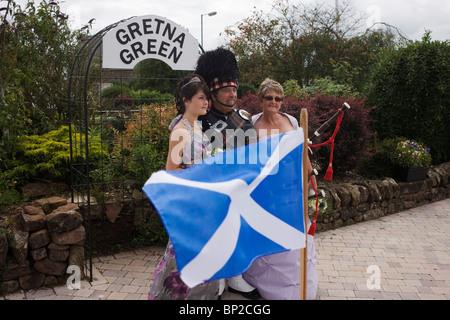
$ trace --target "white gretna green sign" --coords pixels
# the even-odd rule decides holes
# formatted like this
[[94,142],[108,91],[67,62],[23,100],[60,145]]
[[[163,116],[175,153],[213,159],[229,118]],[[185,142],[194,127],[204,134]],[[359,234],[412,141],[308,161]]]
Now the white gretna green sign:
[[183,27],[166,18],[154,15],[147,15],[145,16],[135,17],[120,23],[115,27],[107,32],[103,38],[103,68],[108,69],[119,69],[132,70],[141,61],[148,59],[157,59],[163,61],[167,64],[174,70],[194,70],[199,54],[199,42]]

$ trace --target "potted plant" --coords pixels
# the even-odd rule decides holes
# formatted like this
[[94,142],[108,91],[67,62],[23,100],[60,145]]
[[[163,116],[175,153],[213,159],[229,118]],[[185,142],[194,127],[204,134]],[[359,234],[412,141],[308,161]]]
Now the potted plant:
[[432,158],[431,159],[430,149],[420,143],[409,140],[403,140],[398,143],[391,155],[391,159],[395,166],[394,169],[394,175],[397,179],[408,182],[424,180],[426,177]]

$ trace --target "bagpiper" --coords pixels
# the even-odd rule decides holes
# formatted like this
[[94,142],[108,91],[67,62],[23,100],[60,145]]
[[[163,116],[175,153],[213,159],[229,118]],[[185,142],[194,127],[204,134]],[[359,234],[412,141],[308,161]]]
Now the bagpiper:
[[[240,75],[236,59],[232,52],[223,48],[219,48],[215,50],[208,51],[199,57],[195,73],[203,77],[210,89],[211,97],[211,103],[206,115],[198,117],[201,122],[203,132],[207,135],[211,142],[213,151],[237,148],[256,141],[257,137],[251,121],[251,116],[246,110],[240,110],[236,107],[238,83]],[[228,291],[240,294],[249,299],[259,299],[260,295],[257,289],[248,284],[240,275],[227,279],[228,285]]]
[[[211,97],[211,104],[206,115],[199,117],[203,130],[210,140],[214,149],[220,149],[225,150],[239,147],[256,141],[256,133],[252,125],[251,116],[246,110],[240,110],[236,107],[238,83],[240,75],[236,59],[233,53],[227,49],[220,48],[207,52],[200,56],[197,65],[195,73],[200,75],[204,78],[210,89]],[[221,135],[222,141],[219,140]]]

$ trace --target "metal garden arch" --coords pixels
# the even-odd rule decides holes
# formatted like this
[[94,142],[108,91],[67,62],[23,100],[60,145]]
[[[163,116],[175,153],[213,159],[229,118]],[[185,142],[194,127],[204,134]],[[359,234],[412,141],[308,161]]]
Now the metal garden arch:
[[[132,189],[138,189],[149,176],[151,169],[157,169],[159,157],[164,156],[164,141],[165,126],[170,119],[173,110],[171,93],[180,79],[186,74],[194,71],[195,62],[203,49],[195,38],[185,29],[172,21],[158,16],[148,15],[121,20],[103,29],[88,39],[80,48],[74,60],[69,76],[68,101],[68,111],[70,139],[70,156],[72,202],[78,204],[84,216],[86,235],[85,253],[86,265],[92,281],[92,261],[93,245],[98,241],[108,241],[108,236],[93,228],[93,222],[99,210],[104,214],[106,205],[114,213],[108,217],[112,223],[115,219],[114,214],[125,200],[136,195],[131,195]],[[156,162],[149,168],[149,159]]]

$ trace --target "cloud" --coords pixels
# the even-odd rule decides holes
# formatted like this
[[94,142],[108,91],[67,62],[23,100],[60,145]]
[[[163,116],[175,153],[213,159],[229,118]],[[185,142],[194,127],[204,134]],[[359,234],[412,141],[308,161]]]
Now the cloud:
[[226,27],[233,25],[242,20],[250,16],[255,6],[259,9],[270,9],[272,1],[266,0],[242,1],[229,0],[213,1],[193,0],[180,4],[180,0],[148,1],[144,1],[100,0],[96,1],[78,0],[73,0],[61,4],[63,10],[70,8],[75,15],[74,22],[74,27],[80,27],[92,18],[96,18],[93,28],[93,34],[113,23],[132,16],[151,15],[157,15],[165,17],[188,29],[194,37],[200,41],[201,35],[201,15],[214,11],[218,13],[214,16],[204,16],[203,21],[204,43],[206,49],[212,49],[224,43],[224,31]]
[[[70,14],[75,27],[82,26],[92,18],[96,18],[93,30],[94,33],[114,23],[126,18],[151,14],[163,16],[187,28],[200,42],[201,34],[201,14],[217,10],[217,15],[211,17],[205,16],[203,20],[204,43],[205,49],[212,49],[225,42],[224,31],[226,27],[234,25],[246,18],[251,16],[255,7],[268,13],[276,0],[247,0],[243,1],[229,0],[212,0],[208,1],[200,0],[181,1],[177,0],[132,0],[127,1],[119,0],[67,0],[61,3],[62,10]],[[432,37],[436,40],[444,40],[449,39],[450,31],[450,26],[448,18],[450,14],[450,0],[353,0],[353,5],[358,11],[367,15],[367,19],[378,19],[397,27],[409,38],[413,40],[420,40],[426,29],[432,30]],[[316,0],[291,0],[293,4],[300,2],[307,4],[314,4]],[[336,0],[317,0],[334,7]],[[15,0],[20,4],[25,4],[28,0]],[[36,4],[41,1],[35,0]],[[366,11],[371,8],[371,12]],[[68,8],[71,12],[66,11]]]
[[378,8],[380,21],[387,23],[396,27],[411,40],[420,40],[426,30],[432,30],[432,39],[443,41],[449,39],[450,31],[450,26],[448,18],[450,15],[450,2],[446,0],[402,0],[398,1],[386,0],[361,0],[353,2],[358,9],[367,13],[367,8]]

